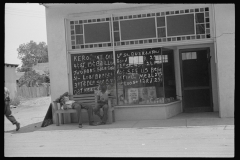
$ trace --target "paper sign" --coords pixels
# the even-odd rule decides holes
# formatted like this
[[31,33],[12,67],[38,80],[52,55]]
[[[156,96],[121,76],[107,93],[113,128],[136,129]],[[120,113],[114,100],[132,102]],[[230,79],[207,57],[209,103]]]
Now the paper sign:
[[129,89],[128,90],[128,99],[129,103],[132,103],[138,100],[138,88],[131,88]]

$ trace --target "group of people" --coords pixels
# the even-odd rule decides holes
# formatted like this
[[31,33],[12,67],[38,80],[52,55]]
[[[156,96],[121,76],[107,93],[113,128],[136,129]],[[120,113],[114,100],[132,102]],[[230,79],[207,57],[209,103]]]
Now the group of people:
[[[97,94],[97,105],[94,107],[91,106],[91,105],[83,103],[80,101],[73,101],[69,99],[69,97],[68,92],[67,92],[60,96],[57,100],[64,109],[68,108],[72,108],[77,110],[78,120],[79,128],[82,128],[82,120],[81,109],[86,109],[88,112],[89,125],[93,126],[100,125],[105,125],[107,121],[108,117],[108,100],[109,90],[108,92],[107,87],[105,84],[101,84],[99,87],[99,91]],[[16,130],[17,132],[20,128],[20,124],[15,118],[12,114],[11,110],[10,109],[10,94],[9,90],[5,87],[4,86],[5,100],[5,108],[4,113],[7,119],[14,125],[16,125]],[[97,123],[94,122],[93,117],[93,113],[98,116],[100,117],[101,121]],[[103,115],[100,114],[100,109],[102,108],[103,110]]]
[[[76,109],[77,111],[78,118],[78,122],[79,128],[82,128],[82,116],[81,109],[86,109],[88,114],[89,125],[92,126],[101,125],[105,125],[107,121],[108,117],[108,95],[110,94],[108,90],[107,89],[107,85],[105,84],[101,84],[99,87],[99,92],[95,93],[97,94],[97,104],[94,108],[90,105],[85,103],[83,103],[80,101],[74,101],[69,99],[68,91],[59,97],[56,101],[57,101],[61,104],[59,105],[65,109],[69,108]],[[93,113],[98,116],[101,120],[100,122],[96,123],[94,122],[93,117]],[[103,110],[103,115],[100,114],[100,109],[102,108]]]

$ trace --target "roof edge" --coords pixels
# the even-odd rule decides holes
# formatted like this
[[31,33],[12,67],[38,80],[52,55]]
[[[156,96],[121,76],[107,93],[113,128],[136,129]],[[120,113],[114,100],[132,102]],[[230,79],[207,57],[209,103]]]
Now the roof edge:
[[9,67],[7,66],[14,67],[18,67],[20,65],[16,64],[11,64],[5,63],[5,66]]

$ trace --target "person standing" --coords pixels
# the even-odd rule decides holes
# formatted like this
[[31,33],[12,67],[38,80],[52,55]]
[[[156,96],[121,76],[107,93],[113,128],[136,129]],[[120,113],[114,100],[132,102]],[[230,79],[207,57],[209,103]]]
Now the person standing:
[[13,116],[11,111],[10,108],[10,94],[9,90],[5,87],[4,87],[5,103],[5,105],[4,114],[9,121],[14,125],[16,125],[16,130],[17,132],[20,128],[20,123],[16,121],[15,117]]

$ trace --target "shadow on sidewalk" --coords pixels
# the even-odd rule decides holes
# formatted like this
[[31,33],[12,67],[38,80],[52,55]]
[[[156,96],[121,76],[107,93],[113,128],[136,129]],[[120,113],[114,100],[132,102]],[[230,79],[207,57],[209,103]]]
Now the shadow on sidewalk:
[[17,132],[16,129],[10,130],[9,131],[5,131],[5,133],[10,133],[14,134],[23,133],[33,132],[38,130],[42,128],[41,127],[42,122],[38,122],[36,123],[30,124],[22,127],[20,126],[21,127]]

